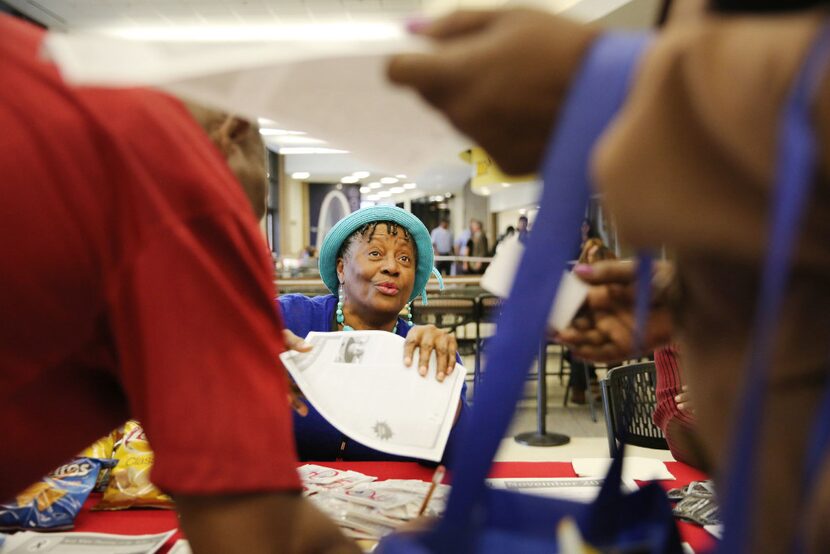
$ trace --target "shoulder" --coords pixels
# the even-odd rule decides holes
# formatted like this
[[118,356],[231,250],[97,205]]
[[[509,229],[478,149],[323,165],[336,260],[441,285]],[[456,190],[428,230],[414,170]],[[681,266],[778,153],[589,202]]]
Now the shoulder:
[[337,302],[336,297],[330,294],[314,297],[310,297],[300,294],[285,294],[276,299],[282,313],[283,320],[286,327],[299,336],[304,336],[310,331],[329,331],[331,326],[330,320]]

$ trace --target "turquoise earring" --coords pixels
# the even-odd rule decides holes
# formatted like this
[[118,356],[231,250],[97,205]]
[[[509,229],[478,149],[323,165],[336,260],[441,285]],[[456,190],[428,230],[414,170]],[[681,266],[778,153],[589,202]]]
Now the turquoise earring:
[[407,325],[411,328],[414,324],[412,320],[413,319],[412,306],[412,301],[407,302]]
[[336,320],[338,324],[342,326],[343,331],[351,331],[354,329],[344,323],[343,307],[344,297],[343,285],[341,283],[338,290],[338,302],[336,308]]

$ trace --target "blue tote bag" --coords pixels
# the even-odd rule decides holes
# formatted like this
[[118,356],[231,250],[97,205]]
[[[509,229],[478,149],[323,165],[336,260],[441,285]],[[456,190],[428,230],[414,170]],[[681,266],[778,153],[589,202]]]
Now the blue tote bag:
[[[558,523],[571,520],[587,542],[599,548],[623,552],[649,552],[655,554],[681,553],[679,537],[664,491],[654,483],[630,494],[621,494],[622,449],[612,465],[597,499],[590,505],[487,488],[485,480],[499,444],[506,431],[523,388],[524,380],[545,335],[547,315],[564,268],[571,256],[589,194],[588,159],[594,143],[621,104],[627,92],[629,78],[649,39],[646,35],[612,34],[602,37],[593,45],[570,91],[544,165],[545,186],[537,218],[509,296],[497,322],[498,332],[488,347],[487,378],[476,392],[476,405],[460,437],[452,467],[453,487],[445,515],[429,533],[391,535],[382,540],[376,551],[381,554],[466,553],[558,553]],[[639,294],[637,314],[646,315],[646,294]],[[641,263],[641,274],[649,274],[649,263]],[[645,279],[639,290],[647,290],[649,279]]]

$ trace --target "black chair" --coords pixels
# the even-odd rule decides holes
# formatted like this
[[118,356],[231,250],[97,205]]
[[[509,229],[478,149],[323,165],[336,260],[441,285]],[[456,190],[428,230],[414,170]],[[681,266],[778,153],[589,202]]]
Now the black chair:
[[482,337],[481,324],[494,322],[503,303],[503,299],[497,296],[489,294],[481,294],[476,299],[478,307],[476,319],[476,343],[475,354],[474,377],[474,386],[477,388],[481,378],[481,356],[484,346],[485,337]]
[[477,302],[474,298],[455,296],[429,296],[427,305],[423,305],[418,301],[412,303],[413,322],[419,325],[432,324],[439,328],[447,330],[455,335],[461,354],[464,355],[472,353],[476,345],[477,338],[463,336],[459,336],[458,329],[463,328],[468,324],[477,322],[478,312]]
[[668,445],[662,432],[653,422],[652,415],[656,406],[656,371],[654,362],[648,362],[617,367],[610,370],[606,378],[601,381],[601,388],[608,436],[609,454],[613,457],[624,439],[627,444],[656,449],[668,450]]

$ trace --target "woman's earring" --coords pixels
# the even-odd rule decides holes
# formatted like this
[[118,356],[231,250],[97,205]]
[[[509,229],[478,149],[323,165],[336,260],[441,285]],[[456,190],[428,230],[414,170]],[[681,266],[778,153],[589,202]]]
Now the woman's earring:
[[407,325],[411,328],[414,324],[412,320],[413,316],[412,309],[412,301],[407,302]]
[[336,308],[336,320],[338,324],[343,325],[344,321],[343,308],[344,295],[343,286],[341,282],[338,291],[338,302]]

